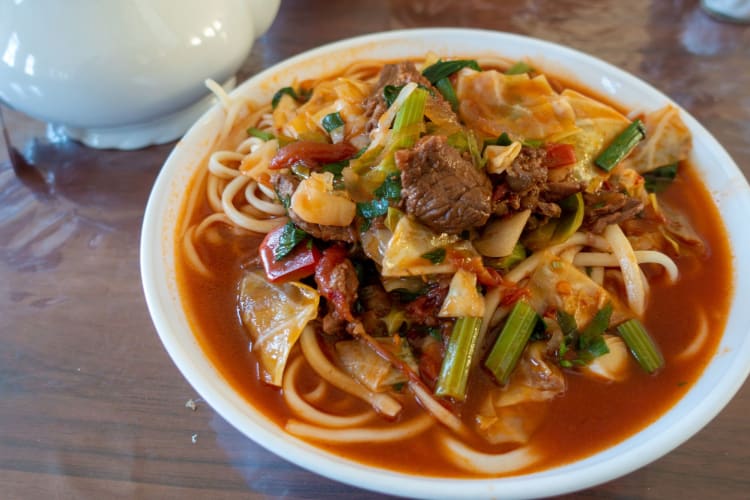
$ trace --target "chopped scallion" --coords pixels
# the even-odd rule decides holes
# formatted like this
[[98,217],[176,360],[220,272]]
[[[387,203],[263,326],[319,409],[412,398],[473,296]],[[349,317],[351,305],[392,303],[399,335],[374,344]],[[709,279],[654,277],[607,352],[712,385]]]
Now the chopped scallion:
[[395,151],[402,148],[411,147],[417,141],[422,130],[424,111],[428,92],[417,87],[406,99],[396,115],[393,127],[393,132],[391,140],[391,151]]
[[514,306],[485,363],[485,367],[491,371],[499,383],[506,384],[524,349],[539,318],[536,312],[527,302],[520,300]]
[[440,80],[449,76],[463,68],[468,67],[477,71],[482,71],[476,60],[451,60],[449,61],[439,61],[423,70],[422,74],[431,84],[435,85]]
[[327,115],[322,119],[321,124],[325,130],[329,133],[339,128],[344,126],[344,122],[341,117],[339,112],[335,112]]
[[462,317],[457,319],[451,334],[438,378],[435,390],[435,395],[451,397],[458,401],[463,401],[466,396],[468,377],[478,338],[482,321],[482,317]]
[[618,331],[633,355],[643,369],[650,373],[652,373],[664,366],[665,362],[663,357],[655,342],[648,333],[643,325],[637,319],[633,318],[624,322],[617,327]]
[[453,111],[457,111],[459,103],[454,89],[449,79],[446,77],[436,82],[435,86],[440,92],[449,104],[450,104]]
[[295,91],[292,87],[283,87],[276,92],[272,98],[271,103],[273,109],[275,109],[279,103],[284,94],[291,96],[295,100],[299,100],[299,97]]
[[595,164],[604,170],[609,172],[632,151],[639,142],[645,138],[645,128],[640,120],[636,119],[623,130],[595,160]]

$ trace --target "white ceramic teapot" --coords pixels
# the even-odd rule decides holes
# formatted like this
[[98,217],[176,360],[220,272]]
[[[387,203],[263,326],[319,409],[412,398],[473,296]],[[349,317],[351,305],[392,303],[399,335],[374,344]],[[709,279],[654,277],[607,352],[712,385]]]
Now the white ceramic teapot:
[[211,102],[203,80],[210,78],[229,87],[234,86],[234,75],[247,56],[255,39],[266,31],[278,11],[280,0],[26,0],[1,0],[0,5],[0,98],[16,109],[57,126],[66,135],[93,147],[130,149],[170,141],[182,135]]

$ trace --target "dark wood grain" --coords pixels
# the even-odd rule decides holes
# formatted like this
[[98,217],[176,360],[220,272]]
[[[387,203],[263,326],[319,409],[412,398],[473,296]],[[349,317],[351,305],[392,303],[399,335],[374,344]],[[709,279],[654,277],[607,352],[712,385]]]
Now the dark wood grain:
[[[138,262],[139,231],[148,192],[172,145],[128,152],[92,150],[70,142],[49,140],[44,125],[2,106],[8,139],[0,138],[0,498],[374,498],[379,496],[330,481],[291,465],[243,437],[200,400],[195,411],[185,408],[186,400],[198,397],[165,354],[150,320],[141,289]],[[748,176],[750,166],[750,26],[721,23],[706,15],[694,0],[579,1],[445,1],[285,0],[272,29],[255,44],[240,72],[241,79],[306,49],[343,38],[378,31],[424,26],[469,26],[528,34],[583,50],[636,74],[672,97],[703,123],[727,149]],[[668,455],[627,476],[566,498],[747,498],[750,494],[750,387],[747,383],[732,401],[704,430]]]

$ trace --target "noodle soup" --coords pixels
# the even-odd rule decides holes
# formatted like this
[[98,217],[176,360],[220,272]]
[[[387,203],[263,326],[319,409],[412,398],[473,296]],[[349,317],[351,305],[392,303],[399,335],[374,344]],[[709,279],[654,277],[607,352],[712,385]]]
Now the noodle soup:
[[355,461],[397,471],[440,477],[496,477],[542,470],[594,454],[629,437],[665,413],[693,385],[716,350],[724,326],[732,283],[727,239],[717,209],[688,160],[692,140],[677,111],[670,106],[631,116],[582,88],[574,88],[527,61],[427,57],[415,61],[360,61],[341,72],[279,88],[272,102],[259,104],[221,95],[226,119],[215,148],[193,181],[177,236],[177,282],[189,319],[204,350],[236,390],[289,434]]

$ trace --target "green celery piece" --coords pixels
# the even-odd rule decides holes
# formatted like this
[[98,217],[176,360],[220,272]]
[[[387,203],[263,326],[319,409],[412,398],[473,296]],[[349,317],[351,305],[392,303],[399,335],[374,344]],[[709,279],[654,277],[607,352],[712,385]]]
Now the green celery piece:
[[658,347],[645,328],[637,319],[633,318],[624,322],[616,328],[635,358],[643,369],[649,373],[653,373],[664,366],[665,361]]
[[491,371],[499,383],[506,384],[524,349],[539,318],[536,312],[527,302],[521,300],[516,303],[509,316],[490,353],[485,362],[485,367]]
[[636,119],[623,130],[595,160],[595,164],[607,172],[611,171],[616,165],[626,157],[639,142],[645,138],[645,128],[640,120]]
[[644,173],[643,177],[645,181],[645,187],[648,193],[661,193],[673,182],[678,172],[679,161],[671,164],[660,167],[648,172]]
[[459,402],[465,400],[469,373],[476,347],[482,321],[482,317],[462,317],[457,319],[451,334],[448,344],[445,357],[442,364],[435,391],[436,396],[451,397]]

